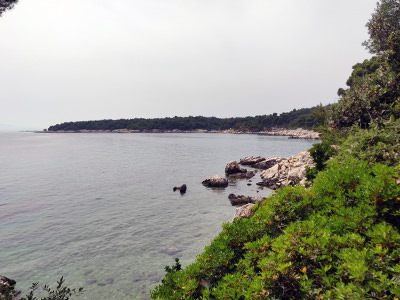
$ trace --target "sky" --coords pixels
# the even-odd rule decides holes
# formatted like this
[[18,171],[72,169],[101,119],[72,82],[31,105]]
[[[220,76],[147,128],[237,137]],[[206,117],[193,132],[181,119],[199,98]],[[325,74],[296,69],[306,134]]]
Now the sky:
[[376,0],[129,0],[21,0],[13,9],[4,13],[0,19],[0,128],[43,129],[61,122],[142,117],[147,118],[182,116],[242,117],[287,112],[295,109],[338,102],[337,89],[344,86],[353,65],[372,56],[360,44],[368,38],[366,24],[376,6]]

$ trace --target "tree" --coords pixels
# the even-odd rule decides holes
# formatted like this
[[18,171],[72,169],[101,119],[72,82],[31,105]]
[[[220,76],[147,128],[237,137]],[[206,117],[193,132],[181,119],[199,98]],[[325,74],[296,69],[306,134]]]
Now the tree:
[[19,1],[17,0],[0,0],[0,18],[2,14],[5,10],[13,8],[13,6]]
[[371,53],[382,54],[389,49],[388,40],[391,34],[396,31],[400,29],[400,0],[381,0],[381,2],[378,2],[375,10],[371,18],[366,25],[370,36],[369,40],[365,41],[363,44]]
[[357,125],[362,128],[368,128],[372,122],[379,123],[383,121],[388,120],[392,117],[396,118],[400,118],[400,6],[400,0],[382,0],[377,3],[377,7],[367,25],[370,35],[370,39],[364,43],[371,52],[377,55],[368,60],[353,66],[353,71],[346,83],[349,89],[339,89],[340,100],[332,106],[332,111],[330,125],[334,128],[339,129]]

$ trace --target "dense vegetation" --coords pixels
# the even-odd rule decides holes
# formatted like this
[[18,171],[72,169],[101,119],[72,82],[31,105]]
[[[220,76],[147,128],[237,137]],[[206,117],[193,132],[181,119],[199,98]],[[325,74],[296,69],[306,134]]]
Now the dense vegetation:
[[4,11],[5,11],[14,7],[14,5],[19,1],[17,0],[0,0],[0,18]]
[[376,56],[353,67],[353,72],[347,82],[348,90],[339,89],[341,98],[332,108],[326,126],[320,128],[322,142],[310,150],[316,165],[315,169],[308,171],[313,185],[309,188],[298,186],[282,188],[253,209],[253,217],[224,224],[223,230],[197,258],[195,262],[183,269],[176,267],[168,268],[162,283],[151,292],[152,299],[398,299],[400,295],[400,128],[399,112],[400,17],[397,13],[400,9],[400,1],[381,0],[367,25],[370,30],[371,39],[365,43]]
[[324,120],[324,116],[327,109],[320,105],[312,108],[295,109],[290,112],[279,114],[263,115],[252,117],[221,118],[197,116],[165,118],[146,119],[142,118],[130,119],[89,121],[73,122],[68,122],[51,126],[47,129],[50,131],[69,130],[75,131],[80,130],[114,130],[123,129],[144,131],[156,129],[161,130],[173,130],[175,129],[184,131],[197,130],[226,130],[230,129],[246,131],[262,131],[273,127],[288,128],[311,128],[320,126]]

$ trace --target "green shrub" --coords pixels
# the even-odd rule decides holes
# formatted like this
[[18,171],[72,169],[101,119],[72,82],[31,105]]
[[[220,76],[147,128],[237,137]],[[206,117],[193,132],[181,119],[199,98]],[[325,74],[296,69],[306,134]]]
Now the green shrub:
[[[79,296],[84,292],[82,287],[77,290],[69,288],[70,287],[65,286],[65,280],[62,276],[58,282],[57,280],[57,285],[55,289],[50,288],[48,285],[44,285],[42,288],[44,296],[41,297],[40,300],[72,300],[71,296],[72,297]],[[15,299],[24,300],[39,300],[36,295],[39,288],[39,283],[33,283],[30,289],[30,292],[25,297],[17,298],[19,295],[21,293],[13,289],[11,291],[4,293],[0,293],[0,300],[11,300]]]
[[338,159],[343,160],[345,157],[350,156],[360,160],[364,160],[373,163],[377,162],[391,166],[399,165],[400,151],[400,121],[391,120],[393,121],[386,122],[381,125],[374,124],[369,130],[362,130],[358,128],[353,128],[352,133],[339,148]]
[[310,167],[306,166],[306,177],[308,181],[313,181],[313,180],[320,171],[324,170],[326,166],[326,162],[333,156],[335,152],[334,148],[330,145],[323,142],[321,143],[313,144],[312,148],[309,151],[315,165],[313,168],[308,168]]

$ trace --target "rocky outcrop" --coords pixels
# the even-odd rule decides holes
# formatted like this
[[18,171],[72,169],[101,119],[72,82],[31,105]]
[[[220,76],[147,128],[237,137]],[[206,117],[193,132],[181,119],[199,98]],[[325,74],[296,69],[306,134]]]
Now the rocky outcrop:
[[299,184],[304,186],[306,181],[306,166],[310,167],[314,167],[313,161],[308,151],[303,151],[297,155],[282,160],[266,170],[261,173],[261,177],[263,181],[256,184],[261,186],[265,186],[272,189],[275,189],[291,185]]
[[181,194],[187,193],[186,192],[187,188],[186,184],[181,185],[183,186],[178,187],[174,187],[173,189],[174,193],[175,191],[179,190]]
[[228,175],[243,173],[246,173],[247,171],[247,169],[242,169],[236,161],[231,161],[229,162],[228,162],[225,168],[225,174]]
[[[0,275],[0,298],[1,300],[3,296],[5,297],[13,294],[16,281],[6,277]],[[5,299],[7,299],[6,297]]]
[[255,174],[255,172],[253,171],[248,172],[247,169],[242,169],[239,164],[235,161],[232,161],[228,162],[225,168],[225,174],[230,178],[244,179],[248,179],[252,178]]
[[242,159],[240,159],[239,164],[242,165],[247,165],[252,166],[265,160],[267,158],[259,156],[255,157],[251,156],[249,156]]
[[250,218],[253,214],[253,206],[256,204],[250,203],[248,204],[246,204],[237,208],[233,218],[233,221],[237,219],[246,218]]
[[267,131],[263,131],[259,133],[272,136],[288,136],[289,138],[298,139],[319,139],[319,133],[314,131],[307,130],[300,128],[294,130],[278,128],[277,128]]
[[240,165],[246,165],[259,169],[267,169],[282,161],[284,159],[276,156],[272,156],[267,158],[259,156],[255,157],[251,156],[241,159],[239,162]]
[[247,171],[244,173],[239,173],[228,175],[229,178],[238,179],[250,179],[255,176],[256,172],[257,171],[248,171],[247,173]]
[[261,169],[265,170],[270,168],[278,163],[280,163],[285,158],[281,158],[276,156],[271,156],[260,162],[252,166],[255,168]]
[[220,175],[215,175],[217,176],[210,177],[206,179],[202,182],[203,185],[207,187],[224,187],[224,188],[228,186],[228,180],[219,176]]
[[241,195],[230,194],[228,197],[232,205],[233,206],[242,205],[250,203],[252,203],[260,202],[264,199],[260,196],[257,196],[253,197]]

